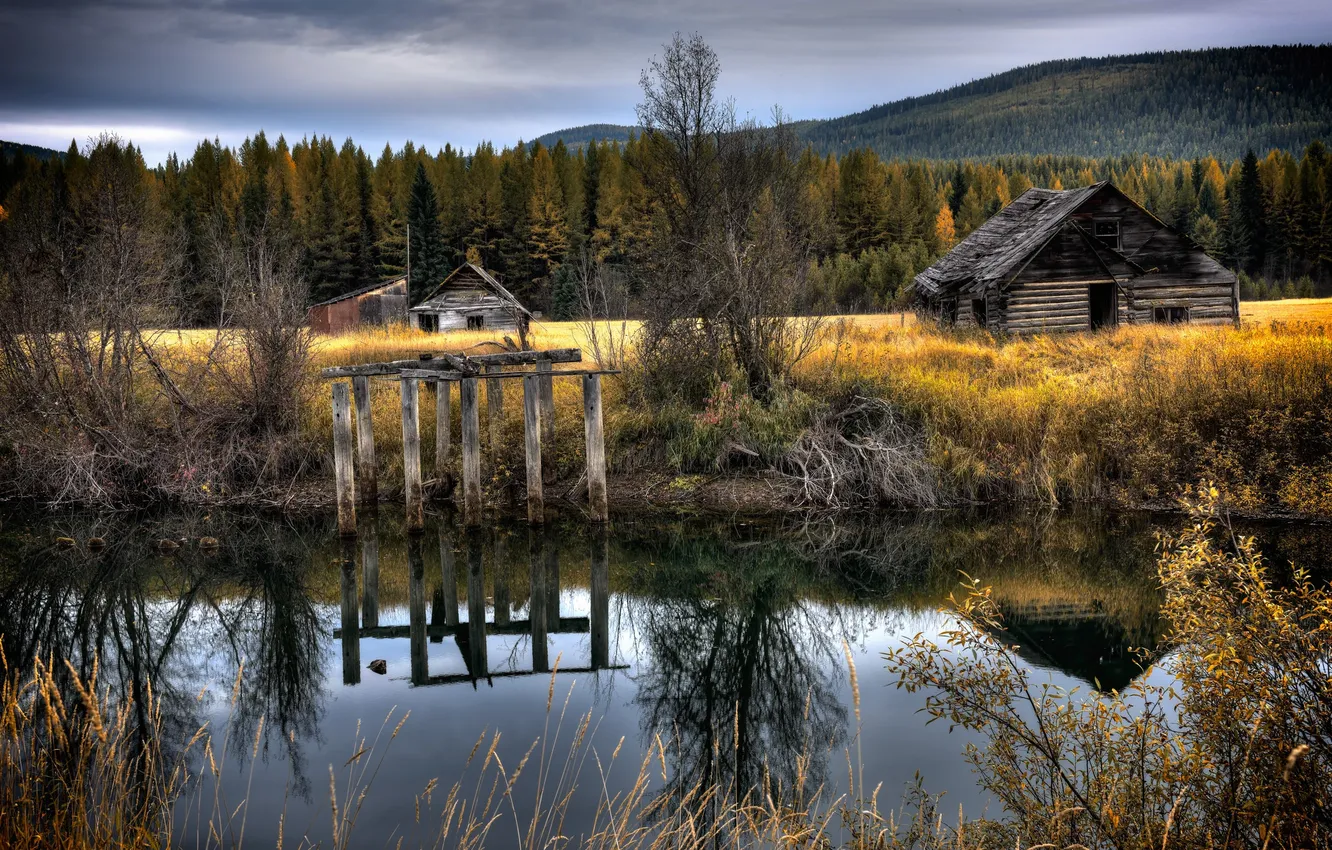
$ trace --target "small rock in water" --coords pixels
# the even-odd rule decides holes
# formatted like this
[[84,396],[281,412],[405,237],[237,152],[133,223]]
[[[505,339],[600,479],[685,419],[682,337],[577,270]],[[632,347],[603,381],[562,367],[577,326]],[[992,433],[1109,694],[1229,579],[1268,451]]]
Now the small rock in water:
[[217,549],[219,546],[219,541],[215,538],[206,536],[199,539],[199,545],[201,549]]
[[87,548],[92,551],[99,551],[106,547],[105,539],[98,537],[93,537],[88,539],[87,544]]
[[387,664],[386,660],[382,659],[375,659],[370,662],[367,668],[378,674],[382,675],[386,674]]
[[55,544],[60,548],[65,549],[72,548],[76,542],[73,538],[65,537],[57,537],[55,540]]
[[174,552],[180,549],[180,545],[177,541],[169,539],[161,539],[157,545],[159,550],[164,553],[169,553]]

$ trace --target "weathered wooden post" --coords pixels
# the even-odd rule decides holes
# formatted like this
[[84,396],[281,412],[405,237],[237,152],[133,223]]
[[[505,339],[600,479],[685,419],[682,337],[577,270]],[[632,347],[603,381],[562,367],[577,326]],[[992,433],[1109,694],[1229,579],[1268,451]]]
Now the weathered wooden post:
[[341,650],[343,669],[343,681],[345,685],[358,684],[361,680],[359,630],[357,603],[354,542],[344,538],[342,542],[341,586]]
[[554,461],[555,431],[555,409],[553,395],[553,365],[548,359],[536,363],[536,370],[540,376],[541,386],[541,439],[544,449],[542,460],[542,475],[545,483],[554,483],[556,473]]
[[541,390],[541,378],[537,373],[523,375],[524,423],[528,522],[532,524],[544,523],[544,506],[542,464],[542,414],[539,406]]
[[379,627],[378,610],[379,584],[379,551],[376,516],[372,513],[362,538],[362,623],[366,629]]
[[377,484],[377,471],[373,430],[372,405],[370,390],[370,380],[368,376],[356,376],[351,379],[356,414],[358,477],[358,495],[363,502],[373,504],[378,501]]
[[591,604],[590,617],[591,661],[593,669],[603,669],[609,666],[609,587],[608,540],[604,527],[594,533],[591,548]]
[[546,601],[546,569],[544,561],[543,545],[544,539],[541,531],[534,529],[528,529],[528,549],[530,574],[529,623],[531,635],[532,657],[532,668],[534,672],[545,672],[549,671]]
[[[496,465],[499,459],[501,432],[503,417],[503,381],[497,378],[487,378],[486,385],[488,418],[489,448],[491,463]],[[503,366],[499,364],[485,364],[484,371],[489,374],[497,374],[503,371]]]
[[335,382],[332,386],[332,398],[335,471],[339,534],[343,536],[354,536],[356,532],[355,489],[353,478],[352,433],[349,386],[344,382]]
[[420,455],[419,422],[418,412],[419,404],[419,392],[418,381],[414,378],[400,378],[401,395],[406,514],[406,530],[410,533],[418,533],[424,529],[424,523]]
[[436,479],[442,482],[447,480],[451,449],[451,381],[436,381],[436,438],[434,471]]
[[481,524],[480,452],[479,415],[477,393],[477,378],[465,377],[460,381],[461,431],[463,463],[464,524],[472,528]]
[[588,484],[588,495],[590,516],[593,521],[604,522],[608,519],[604,441],[601,396],[600,374],[589,374],[582,377],[585,423],[586,469]]

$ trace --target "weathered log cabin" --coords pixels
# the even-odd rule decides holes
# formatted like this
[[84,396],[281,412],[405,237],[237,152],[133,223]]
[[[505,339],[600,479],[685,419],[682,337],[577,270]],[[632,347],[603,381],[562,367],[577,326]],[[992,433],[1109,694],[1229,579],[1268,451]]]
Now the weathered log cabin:
[[1193,242],[1165,224],[1107,181],[1072,190],[1029,189],[914,279],[914,302],[918,315],[948,324],[1015,333],[1095,329],[1124,324],[1168,323],[1221,324],[1239,321],[1238,279]]
[[364,325],[385,325],[406,322],[409,299],[406,277],[400,277],[355,290],[311,306],[308,315],[309,324],[312,331],[329,335],[351,332]]
[[489,330],[526,332],[533,315],[491,275],[478,265],[468,262],[456,269],[419,304],[409,310],[411,327],[431,332],[442,332],[454,330]]

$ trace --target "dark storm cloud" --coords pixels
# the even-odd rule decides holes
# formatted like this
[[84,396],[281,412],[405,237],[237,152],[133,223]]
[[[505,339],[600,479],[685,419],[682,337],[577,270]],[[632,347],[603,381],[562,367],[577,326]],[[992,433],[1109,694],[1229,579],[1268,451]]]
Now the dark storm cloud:
[[1307,0],[1123,0],[1083,4],[1074,0],[940,0],[936,2],[849,0],[687,0],[669,5],[631,0],[396,0],[387,4],[348,0],[11,0],[0,5],[0,32],[6,33],[0,64],[0,137],[25,132],[35,144],[101,126],[154,140],[143,145],[150,157],[200,136],[220,134],[227,142],[260,126],[296,134],[313,131],[352,136],[368,144],[411,137],[433,146],[448,141],[469,145],[484,137],[506,141],[577,123],[632,120],[638,71],[673,31],[699,32],[720,52],[724,69],[723,86],[746,109],[761,111],[778,101],[799,117],[838,114],[1034,61],[1065,56],[1228,44],[1328,40],[1332,33],[1332,4]]

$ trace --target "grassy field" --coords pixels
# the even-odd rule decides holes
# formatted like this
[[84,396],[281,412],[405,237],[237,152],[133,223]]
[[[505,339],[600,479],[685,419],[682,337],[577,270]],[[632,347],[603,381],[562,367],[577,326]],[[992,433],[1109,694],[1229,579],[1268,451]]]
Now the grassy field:
[[[1332,298],[1246,303],[1242,328],[1137,326],[1094,334],[1067,334],[1001,339],[977,331],[937,332],[899,314],[855,316],[830,328],[820,348],[796,369],[794,388],[767,409],[741,398],[720,417],[680,408],[651,409],[628,402],[622,381],[606,381],[607,440],[612,473],[652,472],[683,477],[764,470],[781,464],[786,449],[826,411],[851,395],[884,398],[922,427],[929,461],[948,502],[1029,501],[1052,505],[1077,501],[1130,505],[1171,504],[1181,488],[1202,479],[1215,480],[1239,511],[1332,515]],[[319,367],[409,357],[423,351],[484,352],[493,340],[483,333],[430,335],[398,330],[318,339],[314,356]],[[575,381],[556,381],[557,465],[575,479],[581,467],[581,398]],[[400,423],[394,382],[376,381],[374,417],[385,482],[400,476]],[[521,472],[521,394],[506,392],[502,441],[486,466],[493,483],[514,480]],[[536,348],[588,347],[581,329],[574,323],[540,323],[530,337]],[[304,420],[313,439],[332,444],[327,394],[322,389],[310,399]],[[434,406],[422,401],[425,469],[433,468]]]

